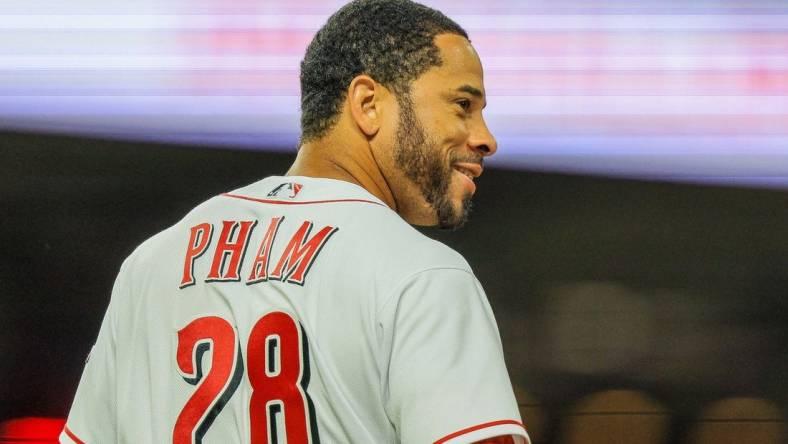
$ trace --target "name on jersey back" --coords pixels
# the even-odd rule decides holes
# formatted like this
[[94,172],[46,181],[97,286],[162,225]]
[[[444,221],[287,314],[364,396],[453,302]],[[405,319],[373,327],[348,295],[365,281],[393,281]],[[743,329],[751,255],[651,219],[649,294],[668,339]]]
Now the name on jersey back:
[[[260,242],[256,244],[257,252],[253,257],[247,257],[247,251],[250,246],[252,235],[261,225],[258,220],[223,220],[220,225],[206,222],[192,226],[189,230],[189,240],[185,250],[182,279],[178,288],[184,289],[197,283],[194,273],[195,264],[199,261],[210,260],[210,268],[206,276],[200,276],[204,282],[239,282],[243,279],[247,286],[270,280],[276,280],[303,286],[310,269],[323,248],[338,228],[327,225],[313,234],[314,224],[310,221],[303,221],[281,250],[281,242],[275,242],[285,218],[281,216],[270,219]],[[214,243],[214,232],[220,230],[218,238]],[[205,256],[208,251],[213,253]]]

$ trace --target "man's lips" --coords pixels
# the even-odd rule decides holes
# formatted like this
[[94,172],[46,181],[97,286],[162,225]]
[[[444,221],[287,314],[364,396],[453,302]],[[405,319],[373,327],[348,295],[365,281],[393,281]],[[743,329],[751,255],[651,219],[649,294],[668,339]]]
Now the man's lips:
[[464,177],[465,186],[468,192],[472,194],[476,192],[476,186],[474,182],[475,178],[480,176],[483,170],[482,165],[478,163],[466,162],[458,162],[453,164],[453,169],[459,173]]
[[464,162],[461,162],[453,164],[453,168],[464,174],[472,179],[478,177],[482,174],[483,170],[483,166],[477,163]]

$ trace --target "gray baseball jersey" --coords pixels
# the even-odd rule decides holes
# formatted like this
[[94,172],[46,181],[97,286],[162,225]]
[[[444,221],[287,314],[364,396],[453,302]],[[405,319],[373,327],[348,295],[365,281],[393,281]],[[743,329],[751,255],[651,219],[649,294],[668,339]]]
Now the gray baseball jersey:
[[498,330],[485,294],[466,261],[451,249],[417,232],[381,201],[362,188],[343,181],[302,177],[270,177],[244,188],[217,196],[198,206],[178,223],[143,243],[122,265],[97,339],[85,368],[60,442],[197,443],[465,443],[500,435],[514,435],[519,442],[528,442],[504,363]]

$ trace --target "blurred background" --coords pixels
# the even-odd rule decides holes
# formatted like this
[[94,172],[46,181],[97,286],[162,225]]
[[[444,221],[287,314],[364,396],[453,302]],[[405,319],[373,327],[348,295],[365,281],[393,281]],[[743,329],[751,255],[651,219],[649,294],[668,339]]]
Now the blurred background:
[[[788,37],[788,4],[783,0],[637,0],[422,1],[441,10],[466,28],[484,63],[488,106],[485,116],[501,147],[481,181],[468,227],[453,233],[423,230],[466,256],[484,286],[497,318],[524,419],[536,443],[784,443],[788,387]],[[4,0],[0,5],[0,287],[0,421],[30,416],[65,417],[87,353],[94,340],[120,263],[140,242],[180,219],[185,212],[209,197],[286,170],[294,157],[299,133],[298,65],[315,31],[344,1],[227,0],[53,1]]]

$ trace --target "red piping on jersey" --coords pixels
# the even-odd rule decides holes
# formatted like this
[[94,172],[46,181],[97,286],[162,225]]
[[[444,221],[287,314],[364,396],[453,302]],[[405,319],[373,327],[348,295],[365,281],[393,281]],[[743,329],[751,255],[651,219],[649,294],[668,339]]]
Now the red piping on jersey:
[[64,431],[68,437],[72,439],[75,443],[80,444],[85,444],[85,442],[83,441],[74,434],[68,427],[69,426],[64,426]]
[[450,440],[458,437],[462,435],[470,433],[482,429],[492,427],[500,425],[516,425],[521,427],[525,429],[524,425],[520,422],[515,420],[498,420],[500,421],[495,421],[481,424],[464,429],[448,435],[434,442],[434,444],[442,444]]
[[228,193],[221,193],[222,196],[251,201],[268,204],[291,205],[298,205],[317,204],[330,203],[353,202],[369,203],[383,206],[383,204],[375,201],[360,199],[339,199],[331,200],[309,201],[282,201],[262,199]]

